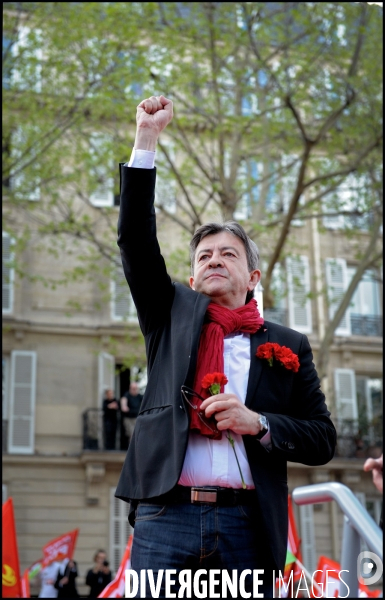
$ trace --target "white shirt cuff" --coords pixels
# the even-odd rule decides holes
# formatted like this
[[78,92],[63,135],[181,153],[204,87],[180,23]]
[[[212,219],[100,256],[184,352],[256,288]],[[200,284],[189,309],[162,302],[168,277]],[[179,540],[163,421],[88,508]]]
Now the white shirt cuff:
[[155,159],[156,151],[149,151],[138,149],[133,148],[131,156],[130,161],[124,165],[130,167],[134,168],[153,169],[155,165]]
[[270,431],[270,427],[268,424],[268,430],[266,433],[259,441],[264,448],[268,451],[271,451],[272,447],[271,435]]

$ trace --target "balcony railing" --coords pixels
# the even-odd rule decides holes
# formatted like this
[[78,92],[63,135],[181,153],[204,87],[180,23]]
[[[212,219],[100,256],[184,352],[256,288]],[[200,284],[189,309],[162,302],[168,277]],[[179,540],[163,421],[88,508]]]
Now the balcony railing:
[[[382,337],[382,316],[376,315],[364,315],[351,313],[350,317],[351,323],[351,331],[352,335],[369,336]],[[273,307],[264,309],[264,318],[269,321],[285,326],[289,326],[288,319],[288,312],[286,309]]]
[[[83,422],[83,450],[90,450],[101,451],[106,450],[105,430],[103,422],[103,409],[88,409],[82,414]],[[118,411],[117,418],[117,426],[116,430],[115,447],[111,450],[126,450],[128,446],[128,440],[121,422],[120,414]]]
[[337,440],[336,457],[345,458],[364,458],[380,456],[382,449],[382,434],[380,421],[368,424],[364,427],[360,426],[359,422],[354,420],[338,420],[334,420],[337,432]]
[[372,315],[363,315],[351,313],[351,327],[352,335],[371,336],[382,337],[382,316]]
[[[368,424],[364,427],[360,426],[358,421],[346,420],[340,420],[336,419],[335,423],[337,431],[337,440],[336,457],[352,459],[355,458],[366,458],[370,456],[380,455],[382,450],[382,434],[380,424],[376,423]],[[103,422],[103,411],[100,409],[88,409],[83,414],[83,449],[99,451],[106,450]],[[126,437],[120,421],[120,416],[118,413],[118,419],[116,437],[115,450],[126,450],[128,446],[128,441]]]

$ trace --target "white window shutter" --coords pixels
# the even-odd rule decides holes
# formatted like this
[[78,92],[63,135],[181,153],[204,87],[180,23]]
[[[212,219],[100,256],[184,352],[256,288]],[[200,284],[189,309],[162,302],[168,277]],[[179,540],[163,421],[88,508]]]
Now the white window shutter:
[[111,570],[116,574],[122,559],[127,543],[129,536],[134,532],[128,521],[129,504],[115,497],[116,488],[112,487],[110,490],[110,546],[109,553],[111,565]]
[[302,333],[308,334],[312,332],[312,325],[311,302],[307,296],[310,291],[310,284],[309,261],[307,256],[300,256],[296,257],[289,257],[286,259],[287,271],[288,293],[289,305],[288,304],[289,314],[289,323],[290,327]]
[[316,568],[316,554],[315,539],[314,518],[313,505],[309,504],[310,505],[301,505],[299,508],[301,539],[301,550],[303,563],[308,571],[312,573]]
[[137,312],[126,280],[124,274],[122,267],[118,267],[115,271],[115,275],[111,280],[111,318],[118,321],[126,320],[137,323]]
[[8,446],[8,453],[33,454],[34,448],[35,412],[36,388],[36,353],[31,351],[12,351],[11,356],[10,389],[10,404]]
[[[329,309],[329,319],[332,319],[345,293],[348,286],[347,271],[346,260],[341,258],[329,258],[325,260],[326,268],[326,280],[328,289]],[[350,309],[349,306],[335,331],[335,335],[348,336],[352,335],[351,334]]]
[[111,161],[106,157],[105,146],[110,140],[109,135],[99,132],[92,132],[90,138],[90,150],[91,156],[94,166],[91,173],[91,177],[98,184],[96,188],[90,196],[90,201],[92,205],[99,207],[114,206],[114,196],[113,189],[114,185],[113,178],[109,174],[109,168]]
[[357,399],[355,375],[355,371],[351,369],[335,369],[334,372],[335,402],[337,417],[340,420],[357,420],[358,416]]
[[115,390],[115,360],[114,356],[104,352],[100,352],[98,358],[98,376],[99,386],[98,384],[99,395],[98,404],[101,405],[104,398],[104,392],[108,389]]
[[14,269],[10,267],[9,263],[13,260],[12,245],[12,239],[8,233],[4,232],[2,234],[2,313],[7,314],[12,313],[13,309],[14,274]]

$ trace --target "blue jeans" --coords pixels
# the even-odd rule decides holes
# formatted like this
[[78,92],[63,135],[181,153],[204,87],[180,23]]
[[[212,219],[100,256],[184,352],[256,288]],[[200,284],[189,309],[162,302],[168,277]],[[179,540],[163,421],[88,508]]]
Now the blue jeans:
[[[266,544],[263,534],[259,540],[252,524],[256,507],[248,506],[225,507],[193,504],[179,504],[157,505],[143,502],[139,504],[137,509],[131,558],[131,568],[137,572],[139,585],[136,597],[152,597],[167,598],[166,592],[176,593],[176,597],[193,598],[221,597],[234,598],[254,597],[253,586],[258,577],[262,583],[254,591],[272,599],[272,588],[273,574],[271,565],[266,571]],[[159,569],[173,569],[177,572],[171,578],[177,582],[167,589],[165,572],[162,577],[159,596],[153,595],[152,591],[157,583]],[[149,577],[146,578],[146,595],[144,596],[144,586],[141,596],[140,571],[152,569],[154,580],[151,591]],[[227,570],[233,586],[228,588],[227,578],[222,572]],[[182,574],[182,588],[179,584],[179,572],[186,569],[191,572]],[[253,574],[254,569],[265,569],[265,573]],[[208,574],[213,569],[221,570],[216,574]],[[207,575],[196,572],[201,569],[207,571]],[[241,573],[247,569],[251,570],[251,574]],[[222,585],[227,586],[224,593]],[[243,590],[251,595],[245,596]],[[177,596],[180,589],[181,596]]]

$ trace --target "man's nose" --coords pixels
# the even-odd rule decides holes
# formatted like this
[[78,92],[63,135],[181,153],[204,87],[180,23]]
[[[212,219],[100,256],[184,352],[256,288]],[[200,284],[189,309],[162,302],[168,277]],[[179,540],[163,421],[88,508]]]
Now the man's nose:
[[214,252],[211,257],[209,261],[209,266],[213,268],[219,267],[223,266],[223,260],[219,252]]

